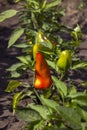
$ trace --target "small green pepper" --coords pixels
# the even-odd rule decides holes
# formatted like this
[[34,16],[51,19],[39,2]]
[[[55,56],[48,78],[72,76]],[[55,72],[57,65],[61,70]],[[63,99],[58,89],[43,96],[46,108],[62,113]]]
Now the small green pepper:
[[63,51],[62,51],[59,58],[57,62],[57,67],[58,65],[59,70],[66,71],[70,68],[72,62],[71,58],[71,54],[69,50],[65,50]]

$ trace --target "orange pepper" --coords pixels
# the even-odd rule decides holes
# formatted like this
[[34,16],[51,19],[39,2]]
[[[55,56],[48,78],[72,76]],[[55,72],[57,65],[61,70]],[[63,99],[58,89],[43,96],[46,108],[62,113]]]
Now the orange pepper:
[[35,72],[35,80],[34,84],[35,88],[40,89],[45,89],[50,87],[52,83],[51,75],[50,72],[49,67],[46,61],[43,56],[40,52],[37,52],[36,55],[36,59]]

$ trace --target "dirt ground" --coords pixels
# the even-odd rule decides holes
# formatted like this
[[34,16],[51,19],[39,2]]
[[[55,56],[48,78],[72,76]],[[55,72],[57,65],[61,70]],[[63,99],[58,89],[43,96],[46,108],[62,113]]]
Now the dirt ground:
[[[25,123],[25,122],[19,120],[16,116],[12,114],[11,104],[12,98],[12,94],[9,94],[4,91],[6,87],[9,80],[10,80],[6,75],[6,69],[14,63],[16,62],[16,57],[20,52],[20,51],[12,47],[13,48],[7,48],[7,46],[8,40],[11,34],[12,30],[18,26],[18,22],[19,18],[16,16],[9,20],[3,21],[5,22],[0,23],[0,130],[20,130],[21,128]],[[63,4],[62,4],[66,9],[65,15],[62,19],[62,23],[66,25],[74,27],[78,24],[81,26],[82,31],[83,35],[82,39],[83,39],[82,43],[80,46],[80,51],[78,55],[82,58],[87,60],[87,3],[84,4],[84,2],[86,0],[63,0]],[[0,0],[0,12],[4,11],[4,10],[13,8],[18,10],[20,9],[18,5],[17,4],[9,5],[6,0]],[[75,73],[74,75],[75,79],[80,81],[85,79],[86,81],[87,79],[87,70],[83,70],[82,72]],[[83,3],[82,5],[83,7],[82,9],[80,8],[82,1]],[[80,78],[79,76],[80,74]],[[85,75],[82,75],[83,74]]]

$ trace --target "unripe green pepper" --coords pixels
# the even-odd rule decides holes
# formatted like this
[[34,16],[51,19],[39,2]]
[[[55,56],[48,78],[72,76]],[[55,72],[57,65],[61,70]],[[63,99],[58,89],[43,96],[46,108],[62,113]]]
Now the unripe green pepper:
[[36,57],[36,53],[39,51],[44,49],[44,46],[43,45],[39,43],[35,43],[33,47],[33,57],[35,61]]
[[60,56],[57,62],[57,67],[58,65],[59,70],[65,71],[69,69],[71,65],[72,61],[71,58],[71,54],[69,50],[65,50],[61,52],[60,55]]
[[45,36],[43,32],[39,31],[37,35],[37,43],[45,43],[44,46],[48,45],[47,46],[47,47],[52,48],[53,45],[52,44],[49,39]]
[[39,31],[37,35],[37,39],[36,42],[33,47],[33,58],[36,59],[36,53],[39,51],[49,51],[49,49],[52,49],[53,45],[52,44],[46,37],[43,33]]

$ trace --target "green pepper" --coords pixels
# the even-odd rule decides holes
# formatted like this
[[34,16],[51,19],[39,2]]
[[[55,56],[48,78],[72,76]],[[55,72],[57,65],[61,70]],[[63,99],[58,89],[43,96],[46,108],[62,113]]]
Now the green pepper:
[[52,44],[43,33],[39,31],[37,35],[36,42],[33,47],[33,58],[36,59],[36,53],[39,51],[50,51],[48,50],[52,49],[53,45]]
[[39,51],[44,49],[44,46],[43,45],[39,43],[35,43],[33,47],[33,57],[35,61],[36,57],[36,53]]
[[59,70],[66,71],[70,68],[72,61],[71,54],[69,50],[65,50],[61,52],[60,55],[60,56],[57,62],[57,67],[58,65]]
[[37,43],[42,43],[43,45],[43,42],[45,46],[48,47],[48,45],[51,49],[52,48],[52,44],[49,39],[45,36],[43,32],[39,31],[37,35]]

